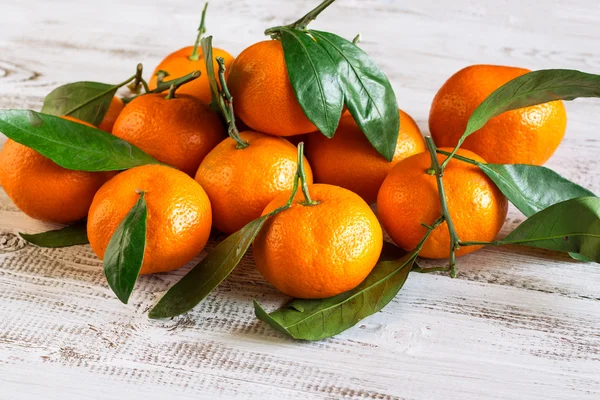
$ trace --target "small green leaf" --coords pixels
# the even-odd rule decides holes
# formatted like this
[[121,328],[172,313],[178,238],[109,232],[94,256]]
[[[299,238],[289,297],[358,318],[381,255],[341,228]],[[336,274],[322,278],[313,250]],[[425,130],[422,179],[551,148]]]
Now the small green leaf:
[[74,82],[59,87],[55,89],[46,96],[41,111],[43,113],[58,116],[63,116],[68,115],[92,124],[97,126],[102,121],[108,109],[113,98],[120,86],[96,82]]
[[338,75],[348,109],[367,138],[376,150],[389,161],[391,161],[395,151],[399,130],[400,122],[396,97],[392,87],[387,77],[364,51],[350,41],[331,33],[313,30],[309,32],[327,52],[336,64]]
[[528,217],[550,206],[563,201],[579,197],[595,196],[592,192],[564,178],[552,170],[541,166],[518,164],[492,164],[478,163],[479,168],[494,182],[511,203],[515,205],[524,215]]
[[109,242],[104,255],[104,270],[107,281],[112,290],[123,303],[127,304],[129,298],[139,275],[143,262],[146,243],[147,208],[143,193],[141,193],[139,199],[121,222],[112,236]]
[[217,77],[214,70],[214,64],[212,42],[212,36],[202,38],[201,42],[201,46],[205,64],[206,64],[207,76],[209,84],[211,91],[211,101],[210,106],[216,113],[221,113],[218,100],[219,96],[219,86],[217,82]]
[[553,205],[535,214],[526,220],[505,238],[496,244],[515,244],[558,251],[575,253],[596,262],[600,262],[600,198],[594,197],[585,197],[567,200]]
[[340,333],[350,328],[364,318],[379,311],[393,299],[405,283],[417,256],[416,252],[411,252],[398,260],[392,261],[379,261],[368,277],[356,288],[347,292],[330,298],[313,300],[294,299],[285,306],[269,314],[254,300],[255,313],[257,317],[279,331],[295,339],[312,340],[318,340],[330,337]]
[[265,215],[249,223],[240,230],[230,236],[220,243],[201,261],[167,292],[150,312],[148,317],[155,319],[173,317],[184,313],[192,309],[211,293],[233,270],[238,264],[252,243],[267,219],[271,215]]
[[101,171],[122,170],[148,164],[159,164],[159,162],[135,146],[106,132],[58,117],[27,110],[0,110],[0,131],[13,140],[31,148],[65,168],[74,170],[93,171]]
[[325,50],[313,40],[307,32],[286,28],[281,30],[281,39],[289,78],[299,103],[307,117],[324,135],[331,138],[337,129],[343,108],[344,96],[337,75],[337,69],[331,58]]
[[529,72],[510,81],[493,92],[476,108],[469,119],[465,132],[461,138],[461,142],[471,134],[480,129],[492,118],[507,111],[557,100],[572,100],[582,97],[600,97],[600,75],[590,74],[574,70],[560,69],[548,69]]
[[30,243],[41,247],[56,248],[87,244],[89,243],[87,235],[86,225],[86,221],[82,221],[66,226],[60,229],[34,234],[18,233],[25,240]]

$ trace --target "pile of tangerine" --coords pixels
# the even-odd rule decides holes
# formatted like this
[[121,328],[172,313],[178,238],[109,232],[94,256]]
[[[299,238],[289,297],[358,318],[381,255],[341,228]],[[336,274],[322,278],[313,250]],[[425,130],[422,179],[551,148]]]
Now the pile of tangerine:
[[[268,219],[253,244],[255,263],[264,278],[284,293],[299,298],[325,298],[353,289],[372,271],[382,251],[383,227],[398,246],[410,252],[428,230],[423,224],[431,224],[440,216],[440,204],[435,177],[427,173],[432,163],[418,126],[410,116],[399,109],[401,123],[393,159],[390,163],[373,148],[349,113],[343,114],[333,139],[325,138],[304,114],[288,78],[282,45],[279,40],[266,40],[250,46],[235,58],[223,49],[213,49],[214,56],[222,58],[236,116],[248,128],[231,138],[218,115],[208,106],[211,96],[203,55],[198,46],[185,47],[167,56],[156,68],[149,89],[156,88],[160,73],[165,82],[199,69],[201,76],[168,94],[141,94],[126,105],[115,96],[99,128],[135,145],[166,165],[141,166],[119,173],[82,172],[64,169],[35,151],[9,139],[0,153],[0,183],[8,195],[25,214],[42,221],[67,224],[87,217],[88,238],[95,253],[102,259],[113,233],[143,191],[147,206],[147,232],[142,274],[171,271],[185,265],[204,248],[212,227],[226,234],[236,232],[251,221],[286,204],[296,180],[297,142],[306,141],[307,160],[303,161],[310,203],[299,193],[290,208]],[[457,153],[480,162],[542,164],[548,160],[562,140],[566,127],[566,113],[561,100],[503,113],[489,121],[485,127],[469,137]],[[477,166],[452,159],[445,170],[444,181],[451,215],[458,236],[465,241],[487,242],[495,239],[507,215],[507,200]],[[461,70],[448,79],[433,99],[429,122],[430,133],[440,147],[455,147],[473,110],[494,90],[529,70],[504,66],[474,65]],[[444,223],[432,232],[419,255],[429,258],[448,258],[450,237]],[[458,256],[477,250],[478,246],[460,248]],[[370,206],[376,204],[377,216]]]

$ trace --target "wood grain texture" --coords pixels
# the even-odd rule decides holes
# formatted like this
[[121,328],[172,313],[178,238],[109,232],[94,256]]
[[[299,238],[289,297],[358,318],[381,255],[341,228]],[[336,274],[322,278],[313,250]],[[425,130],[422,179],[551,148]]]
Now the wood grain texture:
[[[260,278],[249,258],[205,302],[185,316],[165,321],[149,321],[145,314],[163,292],[189,269],[141,278],[128,306],[120,304],[107,287],[100,263],[88,246],[52,250],[26,245],[16,232],[37,232],[55,227],[26,218],[0,191],[0,399],[53,399],[76,398],[111,399],[124,394],[129,398],[160,399],[240,398],[245,399],[600,399],[600,269],[597,264],[576,263],[561,254],[515,247],[486,249],[460,259],[459,278],[453,281],[448,276],[411,274],[404,289],[387,308],[337,337],[315,343],[297,342],[285,338],[254,318],[251,301],[255,297],[272,309],[286,300]],[[415,118],[424,133],[431,100],[442,83],[457,70],[472,63],[494,63],[531,68],[572,68],[600,74],[599,36],[600,10],[592,0],[540,2],[511,0],[491,2],[457,1],[341,0],[315,22],[315,28],[331,30],[348,38],[362,32],[362,45],[390,76],[401,107]],[[0,16],[0,108],[40,108],[44,95],[59,84],[80,80],[117,82],[132,74],[137,62],[144,62],[148,74],[166,53],[192,43],[202,4],[189,1],[130,0],[98,2],[66,0],[26,0],[3,4]],[[301,0],[215,0],[210,4],[208,26],[216,45],[237,54],[250,43],[263,39],[264,28],[292,20],[310,7]],[[565,141],[547,166],[600,194],[600,152],[598,100],[579,100],[567,104],[569,124]],[[524,219],[519,212],[511,208],[504,235]]]

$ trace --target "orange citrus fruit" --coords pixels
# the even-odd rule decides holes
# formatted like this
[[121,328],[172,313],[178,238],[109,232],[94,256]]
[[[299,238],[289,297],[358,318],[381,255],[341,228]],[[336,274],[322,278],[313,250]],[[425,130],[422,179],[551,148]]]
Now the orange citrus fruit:
[[[282,292],[290,296],[309,299],[330,297],[351,290],[363,281],[375,266],[381,253],[383,241],[382,229],[369,205],[356,194],[344,188],[323,184],[309,185],[310,195],[317,205],[304,205],[302,194],[298,193],[291,207],[269,218],[254,241],[253,252],[256,266],[266,280]],[[275,198],[263,211],[264,215],[284,205],[292,194],[288,191]]]
[[184,265],[202,251],[209,237],[211,226],[211,213],[210,202],[205,192],[200,185],[187,175],[170,167],[158,165],[146,165],[128,170],[119,174],[102,186],[95,196],[89,211],[87,227],[90,244],[97,256],[102,259],[112,236],[121,222],[138,200],[140,191],[144,192],[147,209],[146,244],[141,274],[171,271]]
[[376,202],[379,188],[391,168],[399,161],[411,155],[425,151],[425,144],[419,128],[409,115],[400,110],[401,125],[393,159],[390,163],[374,149],[357,124],[352,116],[343,116],[333,138],[330,139],[320,134],[308,134],[306,149],[308,158],[311,164],[316,182],[341,186],[358,194],[369,204]]
[[244,123],[254,130],[278,136],[289,136],[313,132],[317,130],[315,126],[305,115],[297,100],[291,84],[289,80],[281,42],[277,40],[270,40],[257,43],[244,50],[236,59],[232,65],[227,84],[235,101],[235,110]]
[[[285,139],[251,131],[240,132],[241,138],[250,144],[247,148],[238,150],[236,141],[229,137],[218,145],[207,155],[197,171],[196,179],[206,191],[211,200],[214,226],[220,231],[226,233],[234,233],[259,216],[267,204],[282,192],[292,189],[296,173],[297,157],[297,148]],[[312,184],[312,173],[308,162],[304,161],[308,181]]]
[[[63,168],[34,150],[9,139],[5,143],[0,153],[0,183],[7,194],[19,209],[29,216],[42,221],[67,224],[81,219],[86,216],[95,192],[115,173],[109,172],[90,172],[70,170]],[[92,125],[80,120],[70,117],[62,118],[92,127]]]
[[[567,121],[566,111],[561,100],[509,111],[492,118],[484,127],[467,138],[462,147],[473,151],[491,163],[517,163],[542,165],[552,156],[562,140],[565,133]],[[487,96],[504,84],[531,71],[521,68],[490,65],[473,65],[461,70],[448,79],[435,96],[430,112],[429,125],[432,137],[439,146],[454,147],[465,130],[469,117]]]
[[125,104],[121,99],[117,97],[113,97],[111,101],[110,105],[103,119],[99,125],[98,124],[98,129],[100,129],[107,132],[112,133],[113,128],[116,121],[119,115],[124,108]]
[[[168,72],[169,76],[164,79],[165,82],[181,77],[197,70],[201,73],[200,77],[192,81],[181,86],[178,90],[178,94],[187,94],[196,97],[205,104],[209,104],[212,100],[210,87],[204,59],[201,48],[198,48],[199,59],[194,61],[189,59],[193,51],[193,46],[189,46],[181,49],[170,54],[163,60],[159,64],[155,69],[153,75],[148,83],[150,90],[156,89],[157,85],[157,73],[161,70]],[[224,60],[226,69],[225,74],[228,75],[229,67],[233,63],[234,57],[224,50],[217,48],[213,48],[213,60],[215,73],[218,71],[219,67],[215,59],[221,56]]]
[[[424,152],[405,159],[396,164],[384,181],[379,192],[377,203],[378,215],[385,229],[396,244],[407,251],[413,250],[421,240],[427,230],[421,223],[432,224],[441,214],[440,200],[435,176],[429,175],[426,171],[432,166],[429,152]],[[506,218],[508,206],[507,200],[491,180],[475,165],[452,159],[445,168],[443,180],[450,214],[460,241],[492,241],[500,230]],[[446,222],[433,230],[419,254],[424,257],[437,259],[449,257],[450,241]],[[468,150],[460,149],[457,154],[477,161],[484,162],[482,158]],[[456,254],[460,256],[477,250],[482,246],[469,246],[460,248]],[[437,155],[440,163],[445,159],[446,155]],[[450,147],[442,150],[451,151]]]
[[113,131],[114,135],[133,144],[160,161],[175,167],[190,175],[194,174],[203,159],[227,134],[217,114],[199,100],[191,96],[177,94],[175,98],[167,99],[164,94],[147,94],[138,97],[131,101],[121,113],[115,124]]

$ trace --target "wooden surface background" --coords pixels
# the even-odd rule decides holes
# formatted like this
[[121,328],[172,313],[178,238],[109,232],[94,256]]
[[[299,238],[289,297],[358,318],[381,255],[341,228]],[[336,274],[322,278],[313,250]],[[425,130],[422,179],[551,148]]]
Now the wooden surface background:
[[[18,231],[37,232],[51,227],[25,217],[2,192],[0,199],[0,399],[108,399],[123,398],[166,399],[234,398],[245,399],[600,399],[600,269],[597,264],[576,263],[562,254],[521,248],[490,248],[460,259],[459,277],[411,274],[405,288],[387,308],[335,338],[314,343],[290,341],[254,318],[251,301],[255,297],[272,309],[286,300],[261,279],[248,258],[208,300],[183,317],[164,321],[150,321],[145,314],[163,292],[188,270],[141,278],[128,306],[122,305],[107,288],[100,263],[88,246],[53,250],[27,245],[15,235]],[[351,38],[359,31],[363,36],[362,45],[389,75],[402,108],[412,115],[425,133],[431,99],[446,78],[473,62],[513,65],[531,68],[572,68],[600,74],[600,8],[595,0],[501,0],[495,1],[339,0],[313,25]],[[83,79],[117,83],[133,73],[136,63],[143,62],[148,74],[168,52],[193,43],[203,1],[128,0],[124,1],[22,0],[3,3],[0,15],[0,108],[40,108],[44,95],[58,85]],[[263,29],[296,19],[318,0],[212,0],[209,10],[208,31],[215,36],[215,45],[236,54],[251,43],[263,39]],[[547,166],[600,194],[599,100],[579,100],[567,104],[569,120],[565,141]],[[503,234],[524,219],[512,208]]]

